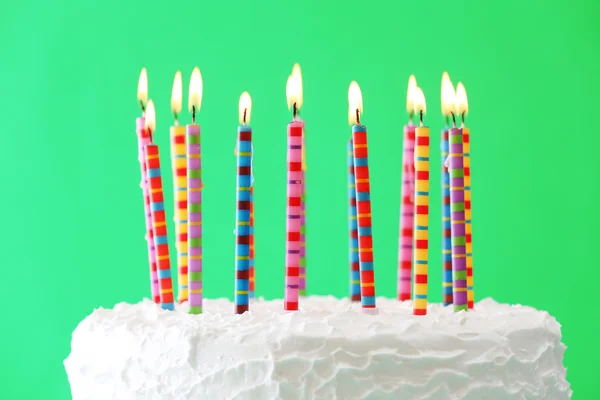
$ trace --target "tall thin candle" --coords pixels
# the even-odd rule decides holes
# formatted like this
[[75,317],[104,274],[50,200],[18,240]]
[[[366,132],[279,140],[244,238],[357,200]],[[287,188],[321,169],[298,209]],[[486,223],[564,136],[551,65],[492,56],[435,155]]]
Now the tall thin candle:
[[470,129],[465,126],[465,118],[468,113],[468,101],[466,91],[463,84],[460,81],[457,86],[456,96],[457,112],[461,117],[462,121],[461,127],[463,134],[463,148],[465,196],[465,221],[466,243],[466,260],[467,282],[467,301],[469,310],[474,308],[474,293],[473,270],[472,243],[472,236],[471,179],[470,144]]
[[251,203],[250,188],[251,190],[252,129],[248,124],[250,120],[251,99],[248,93],[244,92],[240,98],[239,104],[240,120],[242,124],[238,127],[237,154],[236,195],[236,244],[235,267],[235,313],[241,314],[249,310],[249,284],[250,262],[250,221]]
[[455,311],[467,310],[467,294],[466,251],[466,242],[464,200],[464,180],[463,147],[462,130],[455,126],[449,131],[450,151],[448,163],[450,178],[451,214],[452,252],[453,280],[453,302]]
[[[138,160],[140,164],[141,176],[140,186],[142,190],[144,202],[144,206],[147,248],[150,273],[150,284],[152,300],[159,305],[160,302],[160,295],[153,233],[152,228],[152,217],[150,209],[150,199],[148,187],[148,181],[145,160],[145,146],[151,143],[151,137],[150,133],[145,126],[145,116],[136,118],[136,131],[138,142]],[[146,68],[141,70],[138,86],[138,99],[141,105],[143,114],[145,114],[145,109],[148,98],[148,86]]]
[[357,212],[356,201],[356,188],[354,170],[354,155],[352,138],[348,142],[348,150],[347,154],[348,166],[348,175],[349,223],[349,251],[350,273],[350,291],[351,301],[356,302],[361,301],[360,282],[360,269],[359,265]]
[[181,73],[178,71],[175,76],[172,93],[171,104],[171,108],[175,119],[174,124],[170,129],[171,139],[171,155],[174,197],[175,202],[174,209],[174,218],[176,233],[176,241],[178,276],[178,302],[181,303],[188,301],[188,272],[187,207],[187,169],[185,135],[185,127],[178,124],[178,115],[181,111],[182,103],[182,84]]
[[446,126],[441,133],[441,151],[442,209],[442,264],[443,268],[442,277],[442,286],[443,304],[446,306],[453,304],[453,296],[452,259],[450,200],[450,179],[446,163],[449,153],[448,133],[449,134],[448,120],[453,110],[455,103],[455,94],[454,87],[447,72],[444,72],[442,76],[441,93],[441,102],[442,114],[446,119]]
[[349,103],[349,121],[352,126],[352,136],[356,190],[359,257],[361,296],[362,309],[366,312],[376,312],[375,287],[372,229],[372,221],[370,191],[370,180],[368,158],[368,150],[367,131],[366,126],[360,124],[360,116],[363,111],[362,96],[358,83],[354,81],[350,83],[348,95]]
[[411,299],[412,264],[414,209],[414,158],[415,126],[412,122],[412,118],[414,113],[414,93],[417,87],[415,75],[411,75],[409,79],[407,94],[407,111],[409,114],[409,122],[404,128],[403,153],[402,186],[400,212],[400,228],[398,258],[398,277],[397,294],[398,300],[402,301]]
[[302,161],[301,182],[301,209],[300,232],[300,253],[299,268],[300,266],[299,275],[299,296],[306,296],[306,253],[306,186],[305,182],[306,174],[305,145],[305,136],[303,128],[302,145]]
[[[161,307],[166,310],[174,310],[174,298],[170,266],[169,246],[167,232],[166,218],[159,152],[159,147],[152,143],[145,146],[145,160],[148,176],[148,186],[150,194],[150,208],[152,216],[152,223],[156,252]],[[153,102],[150,100],[147,106],[145,124],[152,138],[152,132],[155,128],[155,114]]]
[[196,124],[196,113],[200,110],[202,95],[202,80],[199,69],[195,67],[192,73],[190,83],[188,107],[192,113],[192,124],[186,126],[187,150],[187,187],[188,194],[187,198],[188,204],[188,266],[189,270],[188,275],[189,286],[188,293],[190,314],[202,314],[203,289],[202,281],[202,191],[203,187],[201,169],[201,148],[200,125]]
[[293,108],[293,120],[288,124],[287,131],[288,140],[287,163],[287,212],[286,235],[286,259],[284,305],[285,310],[294,311],[299,309],[299,289],[300,253],[301,245],[300,240],[301,226],[302,168],[302,142],[304,123],[298,119],[298,111],[302,105],[302,84],[300,68],[296,64],[287,82],[286,91],[288,108]]
[[415,233],[414,250],[414,292],[413,315],[427,315],[428,291],[428,237],[429,215],[429,167],[430,145],[430,135],[429,128],[423,125],[423,116],[426,111],[426,107],[425,98],[421,89],[417,88],[414,101],[415,112],[419,114],[420,121],[420,125],[415,131],[415,218],[414,229]]

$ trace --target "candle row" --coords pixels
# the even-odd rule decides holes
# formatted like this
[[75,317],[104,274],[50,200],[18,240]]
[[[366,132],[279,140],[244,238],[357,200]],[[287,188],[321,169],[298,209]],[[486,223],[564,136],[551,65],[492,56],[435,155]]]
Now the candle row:
[[[447,119],[452,115],[453,127],[443,129],[441,144],[442,155],[443,299],[445,305],[453,304],[456,311],[473,308],[473,297],[469,133],[464,126],[464,118],[468,110],[466,92],[460,82],[456,92],[446,72],[442,80],[442,110]],[[411,75],[407,93],[407,110],[410,116],[408,125],[404,127],[404,138],[398,260],[398,300],[413,299],[414,315],[427,314],[428,279],[430,152],[430,131],[422,122],[426,111],[425,96]],[[191,75],[188,105],[193,123],[181,128],[177,122],[182,103],[181,73],[177,72],[174,80],[171,104],[176,123],[171,128],[171,154],[175,208],[176,241],[179,289],[178,302],[189,302],[191,314],[202,313],[202,183],[200,127],[196,122],[202,99],[202,80],[199,69],[195,68]],[[361,90],[354,80],[348,89],[349,122],[352,126],[352,134],[348,144],[348,165],[350,285],[350,295],[353,301],[360,301],[365,312],[376,312],[374,260],[367,127],[360,122],[363,107]],[[300,68],[296,63],[286,85],[288,108],[292,110],[293,119],[288,125],[286,231],[286,258],[284,292],[284,310],[298,310],[301,296],[306,295],[306,245],[305,122],[300,119],[299,112],[302,105],[302,81]],[[137,120],[138,148],[142,179],[152,298],[165,309],[174,310],[174,302],[158,145],[152,143],[155,124],[154,104],[148,98],[147,74],[143,68],[138,85],[138,97],[144,115]],[[237,158],[235,252],[235,281],[234,296],[236,313],[248,312],[255,288],[254,257],[254,185],[252,162],[252,130],[250,126],[251,98],[245,91],[240,98],[239,110],[240,122],[235,154]],[[456,128],[456,114],[462,115],[462,128]],[[412,122],[415,113],[419,120],[419,127]]]
[[[454,311],[472,309],[474,304],[472,258],[469,130],[464,127],[464,119],[469,110],[465,88],[460,82],[455,90],[447,72],[442,77],[442,112],[446,119],[447,125],[441,132],[442,169],[441,174],[442,194],[442,292],[444,305],[454,305]],[[404,128],[403,164],[398,271],[398,299],[402,301],[411,299],[411,270],[414,269],[414,312],[417,316],[426,314],[427,296],[428,237],[429,187],[429,133],[422,130],[422,118],[424,107],[419,111],[415,103],[422,97],[422,93],[417,86],[415,77],[410,76],[407,93],[407,111],[409,115],[409,123]],[[412,120],[415,112],[419,112],[420,127],[414,127]],[[462,127],[457,129],[456,122],[456,115],[462,116]],[[453,128],[447,127],[452,116]]]

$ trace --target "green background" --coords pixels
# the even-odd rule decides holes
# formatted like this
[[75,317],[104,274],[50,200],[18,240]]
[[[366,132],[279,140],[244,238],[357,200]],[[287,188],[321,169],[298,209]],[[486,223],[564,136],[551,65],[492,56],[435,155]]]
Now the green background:
[[407,79],[414,72],[428,100],[427,124],[432,128],[432,152],[430,300],[441,301],[440,234],[439,132],[443,125],[440,109],[440,77],[446,69],[455,84],[463,80],[471,103],[468,124],[472,130],[472,173],[476,298],[491,296],[499,301],[524,304],[547,310],[562,322],[569,378],[578,400],[599,398],[597,379],[599,312],[595,305],[600,264],[598,258],[599,197],[598,66],[600,45],[599,6],[593,0],[561,2],[510,0],[500,2],[396,1],[234,1],[142,2],[59,0],[4,3],[0,23],[1,48],[0,75],[2,205],[2,307],[0,397],[8,399],[66,399],[71,394],[62,361],[69,354],[71,331],[95,307],[138,301],[149,293],[144,224],[134,121],[140,112],[135,96],[139,69],[148,67],[150,94],[157,107],[157,143],[161,146],[168,210],[172,210],[168,128],[173,122],[169,107],[172,78],[177,69],[183,72],[185,97],[192,67],[200,66],[204,82],[204,98],[198,119],[203,129],[205,297],[233,295],[235,176],[234,148],[239,94],[246,89],[252,94],[256,185],[256,256],[258,293],[270,299],[283,296],[285,208],[285,124],[291,119],[285,101],[285,83],[296,61],[303,68],[308,172],[308,288],[311,294],[348,294],[346,164],[348,82],[358,80],[362,90],[370,142],[377,295],[395,296],[402,137]]

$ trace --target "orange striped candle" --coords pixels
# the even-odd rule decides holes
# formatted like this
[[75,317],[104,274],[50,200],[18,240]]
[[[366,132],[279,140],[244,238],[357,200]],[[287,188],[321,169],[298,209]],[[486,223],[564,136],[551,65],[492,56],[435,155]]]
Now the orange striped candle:
[[[169,246],[168,241],[163,189],[160,164],[159,149],[158,145],[154,144],[148,144],[145,149],[145,161],[147,169],[148,179],[148,184],[150,195],[150,207],[152,218],[152,225],[155,242],[157,264],[161,307],[167,310],[174,310],[174,299],[170,266]],[[146,112],[146,128],[149,130],[150,136],[155,127],[155,114],[153,102],[149,101]]]

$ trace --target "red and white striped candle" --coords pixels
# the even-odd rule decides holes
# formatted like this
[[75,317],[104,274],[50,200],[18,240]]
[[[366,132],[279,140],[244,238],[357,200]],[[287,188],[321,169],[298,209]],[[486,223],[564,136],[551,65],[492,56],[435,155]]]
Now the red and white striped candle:
[[407,111],[409,115],[409,122],[404,128],[403,153],[402,184],[400,212],[400,228],[398,258],[398,276],[397,295],[399,301],[411,300],[412,266],[413,234],[414,212],[414,194],[415,174],[414,157],[415,135],[415,126],[412,122],[412,118],[414,113],[414,92],[417,87],[415,75],[411,75],[409,79],[407,93]]
[[303,170],[302,165],[302,150],[304,123],[298,119],[298,111],[302,105],[302,84],[300,68],[296,63],[287,83],[286,90],[288,108],[293,108],[293,120],[288,124],[287,131],[288,140],[287,161],[287,186],[286,227],[286,259],[284,305],[284,309],[291,311],[298,310],[299,306],[300,259],[301,243],[302,189]]

